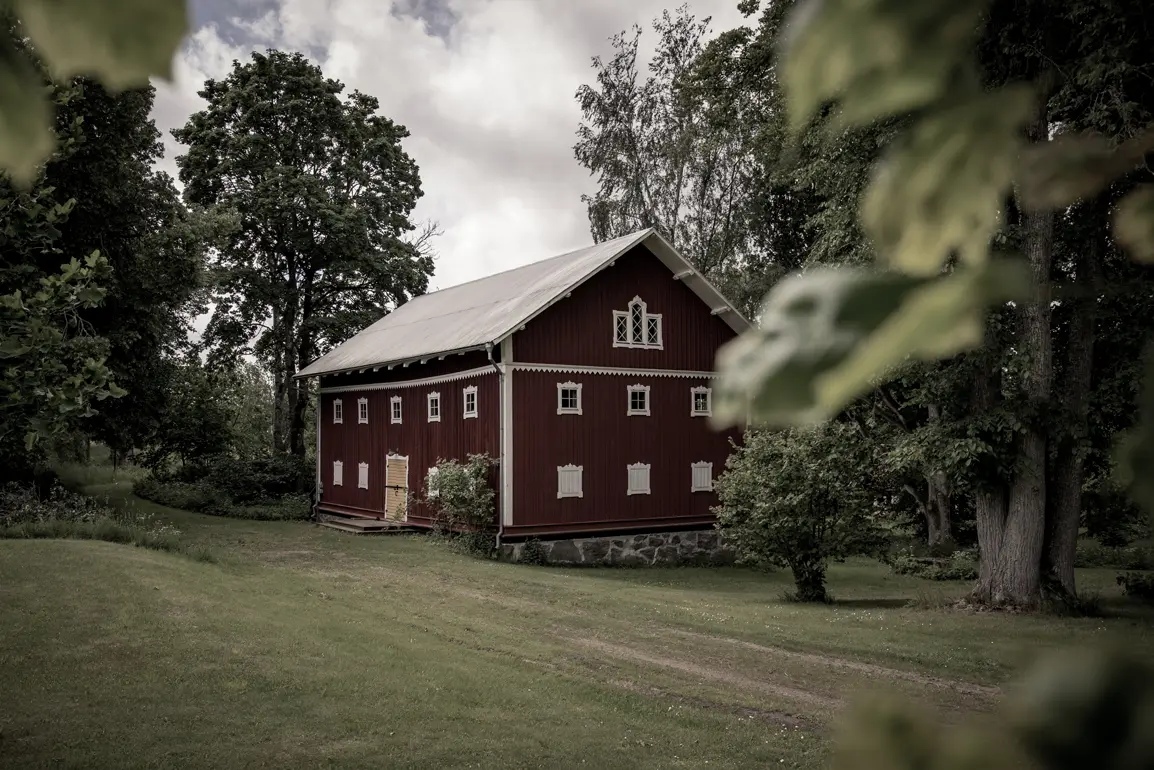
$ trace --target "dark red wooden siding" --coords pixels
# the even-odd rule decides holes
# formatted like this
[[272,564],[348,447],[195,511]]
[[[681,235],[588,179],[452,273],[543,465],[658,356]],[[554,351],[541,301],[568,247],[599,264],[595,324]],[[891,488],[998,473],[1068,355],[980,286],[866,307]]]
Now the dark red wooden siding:
[[[717,348],[736,335],[719,316],[711,315],[710,308],[682,282],[673,280],[671,271],[642,245],[622,256],[614,266],[605,269],[532,321],[514,337],[513,354],[518,362],[547,363],[626,368],[650,368],[690,371],[713,371]],[[613,348],[613,310],[625,311],[636,295],[646,302],[648,312],[662,315],[664,350]]]
[[[426,471],[440,459],[464,459],[468,454],[486,452],[495,459],[499,457],[499,380],[495,372],[459,380],[419,386],[322,394],[320,465],[322,487],[321,508],[330,505],[374,515],[384,512],[385,490],[385,459],[388,454],[408,455],[409,461],[409,489],[423,493]],[[478,387],[478,418],[463,419],[463,389],[471,384]],[[441,422],[427,421],[427,395],[433,391],[441,393]],[[403,400],[403,420],[401,424],[390,424],[390,398],[399,394]],[[357,489],[357,468],[361,461],[369,464],[369,489]],[[369,398],[369,423],[357,423],[357,400],[362,397]],[[332,485],[332,464],[336,459],[344,463],[343,486]],[[343,424],[333,424],[332,401],[341,397],[344,411]],[[418,508],[412,508],[409,516],[418,520],[426,514]]]
[[[510,534],[540,532],[567,532],[706,524],[714,520],[710,508],[717,502],[715,493],[691,492],[691,463],[703,461],[712,462],[715,480],[730,453],[729,439],[739,433],[713,431],[704,417],[690,417],[690,388],[707,383],[700,379],[516,371],[514,375],[513,481],[514,485],[513,526],[506,529]],[[570,464],[583,466],[583,497],[557,499],[557,467]],[[581,382],[583,415],[556,415],[557,382]],[[627,385],[650,385],[651,416],[627,417]],[[650,495],[627,495],[627,465],[639,462],[650,464]]]

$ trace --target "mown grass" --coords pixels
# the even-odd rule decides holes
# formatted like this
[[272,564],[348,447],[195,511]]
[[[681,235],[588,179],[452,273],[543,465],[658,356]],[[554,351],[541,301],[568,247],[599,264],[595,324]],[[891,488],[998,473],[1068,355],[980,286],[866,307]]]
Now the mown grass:
[[967,584],[921,582],[862,559],[830,570],[833,605],[813,607],[782,602],[788,574],[763,575],[734,569],[568,570],[513,566],[469,559],[418,537],[353,537],[299,522],[244,522],[167,509],[132,498],[123,482],[91,479],[114,504],[155,515],[221,557],[214,565],[105,543],[0,541],[0,767],[242,767],[259,765],[357,767],[821,767],[827,755],[832,726],[848,704],[878,689],[900,693],[957,720],[991,713],[1007,680],[1048,648],[1101,643],[1154,652],[1154,621],[1150,611],[1122,600],[1111,570],[1080,570],[1083,590],[1100,591],[1107,618],[1055,618],[960,612],[941,608]]

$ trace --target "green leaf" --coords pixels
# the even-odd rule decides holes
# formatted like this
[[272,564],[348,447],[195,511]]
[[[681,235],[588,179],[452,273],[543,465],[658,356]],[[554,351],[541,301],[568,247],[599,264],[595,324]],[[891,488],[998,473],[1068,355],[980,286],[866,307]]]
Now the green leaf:
[[1114,230],[1115,236],[1120,245],[1127,249],[1136,261],[1147,263],[1154,262],[1154,185],[1143,185],[1138,187],[1123,198],[1118,205],[1114,221]]
[[1027,86],[1011,86],[992,93],[981,93],[944,107],[920,119],[900,142],[895,143],[875,168],[874,177],[862,200],[862,223],[888,265],[916,275],[933,276],[956,253],[965,263],[978,264],[987,260],[989,241],[1000,225],[1004,195],[1011,185],[1016,158],[1023,142],[1019,132],[1032,110],[1033,94]]
[[1025,207],[1037,209],[1053,209],[1066,207],[1080,200],[1091,198],[1116,179],[1142,164],[1147,153],[1154,151],[1154,130],[1146,130],[1115,148],[1105,138],[1095,135],[1066,135],[1049,142],[1033,144],[1024,151],[1018,181],[1018,196]]
[[1018,178],[1018,196],[1024,207],[1035,209],[1055,209],[1064,207],[1094,195],[1113,180],[1114,174],[1109,173],[1109,162],[1115,150],[1100,136],[1064,136],[1052,141],[1032,145],[1024,150]]
[[790,131],[797,132],[804,128],[824,104],[842,99],[843,119],[849,124],[864,124],[881,117],[907,112],[931,102],[944,92],[962,64],[980,27],[979,17],[986,4],[985,0],[924,0],[914,3],[903,0],[805,0],[797,4],[788,17],[782,48],[783,80],[788,99]]
[[44,93],[43,83],[25,55],[18,51],[6,37],[0,44],[0,168],[7,170],[16,186],[27,187],[35,179],[41,164],[50,154],[54,146],[54,138],[51,128],[52,114]]
[[765,300],[760,326],[724,346],[718,353],[714,421],[719,428],[743,424],[746,419],[774,425],[803,425],[829,418],[875,384],[876,379],[908,358],[932,359],[954,354],[981,344],[986,310],[991,304],[1022,295],[1029,284],[1023,264],[994,261],[981,266],[961,268],[945,276],[921,278],[893,272],[823,269],[793,276],[779,283]]
[[104,85],[113,90],[147,84],[151,75],[171,80],[173,58],[188,30],[188,13],[184,0],[15,0],[16,12],[39,53],[43,56],[53,72],[61,76],[84,75],[95,76]]

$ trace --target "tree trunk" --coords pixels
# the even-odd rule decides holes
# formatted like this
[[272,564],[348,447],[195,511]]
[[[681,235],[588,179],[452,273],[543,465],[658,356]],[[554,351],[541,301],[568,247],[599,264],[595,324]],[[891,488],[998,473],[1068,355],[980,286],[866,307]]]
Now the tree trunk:
[[[1037,608],[1042,602],[1042,565],[1046,533],[1047,414],[1052,380],[1051,294],[1050,289],[1053,244],[1054,216],[1053,211],[1025,211],[1022,216],[1023,250],[1029,265],[1035,295],[1020,308],[1019,333],[1015,342],[1018,355],[1024,358],[1026,365],[1022,374],[1022,395],[1030,407],[1018,445],[1013,477],[1008,490],[1004,523],[994,559],[979,586],[977,598],[993,604]],[[1052,85],[1043,88],[1038,109],[1026,131],[1033,142],[1049,141],[1047,101]],[[997,519],[997,508],[984,511],[987,528]],[[998,506],[996,499],[986,499],[982,505]],[[987,532],[987,542],[994,543],[993,533]]]
[[[1046,569],[1049,582],[1069,598],[1076,595],[1074,564],[1078,531],[1081,514],[1086,448],[1089,430],[1089,404],[1092,382],[1097,295],[1100,284],[1102,242],[1096,238],[1080,253],[1076,279],[1089,293],[1073,303],[1063,380],[1058,387],[1065,410],[1067,429],[1056,449],[1053,467],[1054,475],[1054,491],[1047,531]],[[1105,219],[1106,212],[1096,209],[1093,213]]]
[[796,598],[798,602],[825,602],[828,598],[824,584],[825,572],[825,565],[821,563],[811,563],[805,562],[791,565],[797,591]]
[[291,453],[301,458],[306,455],[305,438],[306,426],[305,421],[309,400],[308,383],[301,381],[293,382],[292,393],[289,437]]
[[288,384],[285,374],[287,368],[285,355],[283,326],[284,320],[280,311],[275,306],[272,310],[272,358],[271,367],[274,385],[273,414],[273,444],[275,452],[284,452],[288,450],[288,436],[286,430],[288,424],[287,393]]
[[[989,604],[1000,602],[1003,591],[1001,583],[1004,570],[1002,545],[1007,513],[1006,489],[1001,479],[990,479],[975,493],[975,514],[979,548],[979,579],[972,593],[972,599],[980,603]],[[985,413],[997,407],[1001,401],[1001,371],[996,360],[988,360],[978,371],[973,388],[972,405],[975,413]]]
[[946,546],[953,543],[952,518],[952,499],[946,474],[941,471],[937,471],[929,477],[927,485],[929,503],[926,509],[930,525],[929,546]]
[[[929,517],[930,529],[929,546],[948,546],[953,542],[952,511],[953,503],[949,480],[945,472],[941,470],[934,470],[927,477],[928,504],[926,509]],[[941,420],[940,407],[936,404],[928,404],[928,418],[930,423],[935,423]]]

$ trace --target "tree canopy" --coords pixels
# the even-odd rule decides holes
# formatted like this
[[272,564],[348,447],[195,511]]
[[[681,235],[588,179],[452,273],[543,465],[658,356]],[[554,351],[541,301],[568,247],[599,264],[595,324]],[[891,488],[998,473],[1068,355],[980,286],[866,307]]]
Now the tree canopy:
[[432,256],[413,242],[410,214],[421,194],[418,167],[400,146],[409,131],[378,113],[377,99],[354,90],[343,99],[344,84],[328,78],[302,55],[272,51],[254,54],[248,63],[235,62],[227,78],[207,81],[200,94],[209,105],[172,133],[188,150],[177,160],[186,202],[233,219],[211,262],[215,304],[205,337],[214,360],[231,360],[252,352],[273,371],[276,396],[275,443],[278,449],[303,455],[308,391],[292,377],[319,355],[415,295],[424,292],[433,267]]

